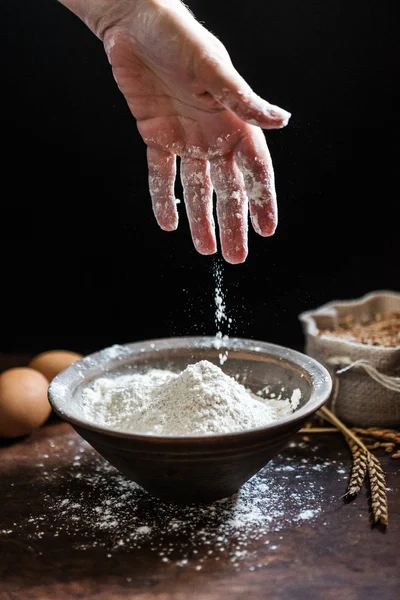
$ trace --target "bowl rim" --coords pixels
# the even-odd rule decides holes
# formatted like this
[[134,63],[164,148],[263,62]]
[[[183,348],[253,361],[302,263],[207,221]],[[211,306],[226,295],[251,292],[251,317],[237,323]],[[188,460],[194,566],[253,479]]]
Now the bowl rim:
[[[48,385],[48,399],[55,413],[64,421],[79,429],[87,430],[110,437],[141,442],[185,444],[190,443],[196,444],[230,439],[241,439],[258,433],[272,432],[287,424],[294,424],[305,419],[319,409],[328,399],[332,390],[333,382],[328,369],[316,359],[300,351],[277,344],[249,338],[232,337],[222,340],[214,336],[176,336],[172,337],[154,338],[121,344],[115,344],[89,354],[71,364],[56,375]],[[170,347],[172,341],[174,349],[191,345],[195,348],[214,348],[218,350],[230,350],[238,349],[266,353],[281,360],[287,360],[307,371],[312,383],[318,381],[318,386],[311,389],[311,395],[305,405],[291,414],[259,427],[230,432],[180,436],[174,435],[158,435],[123,431],[93,423],[85,419],[79,419],[60,406],[63,402],[65,394],[71,394],[71,386],[78,379],[83,380],[83,373],[92,369],[118,364],[119,360],[153,350],[155,346],[166,349]],[[102,375],[96,375],[94,380]]]

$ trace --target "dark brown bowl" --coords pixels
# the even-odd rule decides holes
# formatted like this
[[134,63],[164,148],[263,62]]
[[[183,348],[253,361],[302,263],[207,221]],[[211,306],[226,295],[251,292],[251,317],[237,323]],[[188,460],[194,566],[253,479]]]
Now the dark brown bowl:
[[[232,338],[223,343],[223,348],[219,349],[216,337],[175,337],[110,347],[79,360],[57,375],[50,384],[48,394],[53,409],[63,419],[72,425],[79,434],[108,461],[127,477],[133,480],[154,496],[179,503],[210,502],[233,494],[283,448],[309,417],[319,409],[329,397],[332,385],[331,377],[325,367],[311,357],[288,348],[260,341]],[[225,374],[238,376],[239,381],[255,392],[268,385],[271,392],[278,394],[283,386],[289,392],[297,388],[301,390],[300,406],[293,414],[260,428],[227,434],[177,437],[137,434],[118,431],[89,422],[82,417],[82,388],[93,383],[94,379],[107,375],[111,377],[136,372],[144,372],[150,368],[167,369],[178,372],[203,358],[221,367]],[[220,366],[219,354],[228,349],[228,359]]]

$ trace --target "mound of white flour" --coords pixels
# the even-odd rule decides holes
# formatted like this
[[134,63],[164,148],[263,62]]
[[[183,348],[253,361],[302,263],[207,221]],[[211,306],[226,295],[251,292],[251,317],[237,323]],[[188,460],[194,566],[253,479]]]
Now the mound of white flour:
[[181,436],[220,433],[226,433],[260,427],[290,414],[297,408],[301,394],[299,390],[295,390],[289,399],[264,399],[250,392],[233,378],[227,375],[217,366],[205,359],[188,366],[179,374],[166,370],[152,369],[145,373],[137,373],[111,378],[101,377],[83,391],[83,417],[96,424],[103,425],[122,431],[159,435],[174,435]]

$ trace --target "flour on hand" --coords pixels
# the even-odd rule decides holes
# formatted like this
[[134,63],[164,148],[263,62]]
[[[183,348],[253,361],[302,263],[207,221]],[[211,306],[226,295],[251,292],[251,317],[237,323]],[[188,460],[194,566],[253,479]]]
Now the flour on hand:
[[180,374],[160,369],[151,369],[145,373],[135,373],[114,378],[101,377],[82,392],[83,408],[83,416],[91,422],[118,430],[142,434],[188,436],[236,432],[264,426],[290,414],[296,409],[299,402],[300,391],[296,390],[286,399],[265,399],[251,392],[232,377],[224,373],[220,367],[206,360],[188,365]]

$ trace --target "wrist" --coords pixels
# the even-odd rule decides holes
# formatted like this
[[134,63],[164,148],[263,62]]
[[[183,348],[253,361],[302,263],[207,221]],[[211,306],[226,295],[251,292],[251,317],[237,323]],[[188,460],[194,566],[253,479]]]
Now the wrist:
[[181,0],[57,0],[82,20],[97,37],[103,40],[105,31],[128,16],[131,21],[135,21],[136,17],[147,11],[162,10],[162,9],[183,7]]
[[104,31],[110,27],[114,23],[135,11],[138,5],[149,2],[151,0],[57,0],[83,21],[88,27],[98,38],[103,39]]

